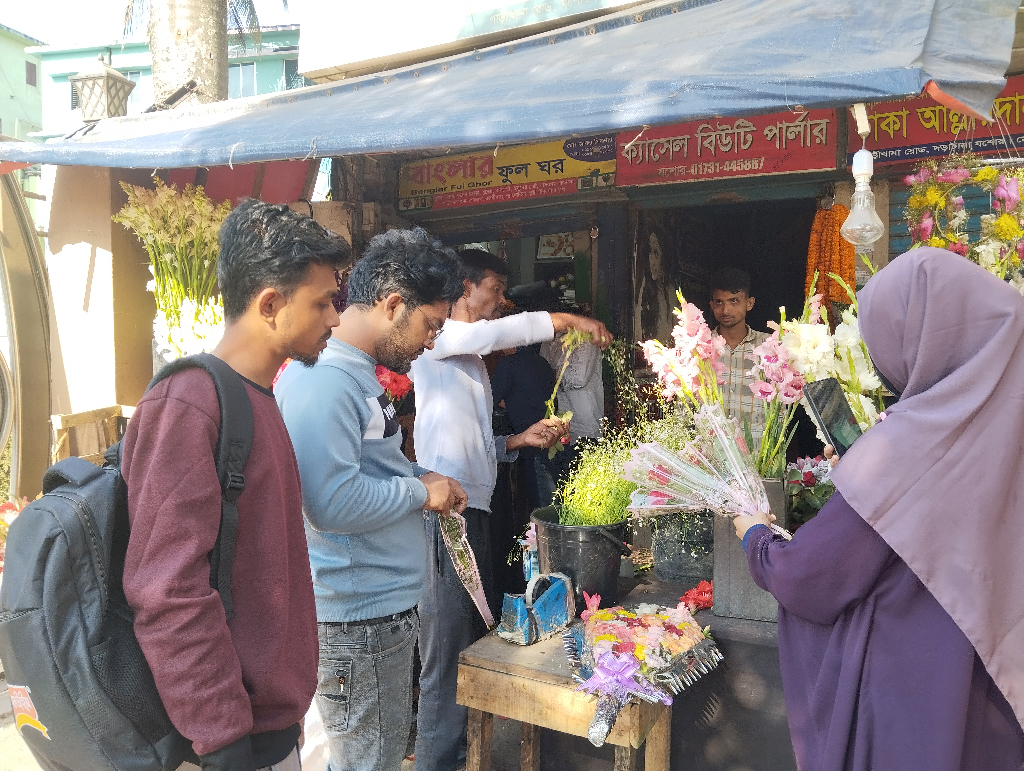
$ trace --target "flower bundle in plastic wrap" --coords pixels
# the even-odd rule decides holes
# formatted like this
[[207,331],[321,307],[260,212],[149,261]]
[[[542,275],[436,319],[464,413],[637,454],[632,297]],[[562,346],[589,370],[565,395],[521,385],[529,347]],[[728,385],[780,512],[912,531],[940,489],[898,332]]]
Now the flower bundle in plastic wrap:
[[438,514],[440,529],[447,549],[460,580],[473,600],[488,629],[494,628],[495,623],[487,602],[477,562],[467,536],[465,519],[459,514],[453,511],[446,514]]
[[702,630],[692,616],[694,606],[682,601],[674,608],[650,604],[641,604],[631,609],[619,606],[599,610],[600,597],[586,597],[588,608],[582,615],[582,621],[574,623],[563,635],[563,644],[575,678],[581,684],[576,688],[598,696],[598,703],[587,737],[596,746],[601,746],[612,729],[619,713],[633,699],[670,705],[673,697],[716,667],[724,659],[706,628]]
[[[702,406],[695,414],[695,438],[687,443],[681,451],[674,452],[656,443],[643,443],[632,451],[632,458],[624,466],[622,477],[638,485],[630,508],[643,516],[670,511],[711,511],[720,515],[733,516],[769,513],[769,503],[761,480],[754,469],[752,459],[735,420],[726,417],[719,404]],[[787,538],[791,535],[781,527],[771,525],[774,531]]]

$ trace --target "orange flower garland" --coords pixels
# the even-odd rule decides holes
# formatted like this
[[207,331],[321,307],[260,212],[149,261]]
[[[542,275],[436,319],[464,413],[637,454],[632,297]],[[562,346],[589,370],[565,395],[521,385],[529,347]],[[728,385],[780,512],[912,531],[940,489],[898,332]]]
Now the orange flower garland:
[[821,292],[823,304],[827,307],[830,302],[848,303],[849,299],[845,289],[827,275],[833,273],[839,276],[852,287],[856,284],[854,246],[840,236],[840,229],[849,214],[849,209],[839,204],[834,204],[829,210],[817,210],[810,235],[805,283],[805,295],[809,296],[814,293],[816,288],[811,286],[816,271],[819,277],[817,290]]

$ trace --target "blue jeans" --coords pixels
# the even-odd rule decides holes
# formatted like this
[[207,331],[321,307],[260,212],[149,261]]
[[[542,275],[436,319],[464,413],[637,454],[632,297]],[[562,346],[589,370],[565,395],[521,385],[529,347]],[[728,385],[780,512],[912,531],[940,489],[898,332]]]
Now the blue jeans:
[[[456,704],[458,658],[461,651],[483,636],[487,631],[471,597],[459,579],[443,541],[435,514],[428,513],[424,518],[428,552],[427,577],[419,607],[421,623],[419,642],[421,669],[415,752],[416,771],[452,771],[465,764],[466,750],[467,708]],[[476,558],[485,592],[493,611],[493,585],[488,512],[467,508],[463,513],[467,526],[468,539]]]
[[412,609],[392,619],[369,624],[361,622],[319,623],[319,668],[316,701],[328,740],[329,758],[328,771],[399,771],[406,749],[412,719],[413,656],[419,625],[416,609]]

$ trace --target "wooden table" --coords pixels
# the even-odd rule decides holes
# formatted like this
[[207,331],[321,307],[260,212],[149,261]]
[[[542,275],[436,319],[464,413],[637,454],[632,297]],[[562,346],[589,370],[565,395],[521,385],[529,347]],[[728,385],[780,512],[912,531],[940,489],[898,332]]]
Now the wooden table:
[[[518,646],[503,640],[492,633],[463,651],[459,657],[457,702],[469,708],[467,771],[490,771],[491,743],[493,716],[498,715],[521,722],[521,771],[540,771],[540,727],[585,738],[596,707],[597,697],[577,691],[559,635],[531,646]],[[645,745],[645,771],[670,771],[671,707],[660,704],[634,703],[623,709],[606,741],[615,746],[614,771],[631,771],[635,768],[637,750]],[[650,602],[674,605],[678,603],[678,590],[668,596],[661,590],[638,586],[621,602],[626,603]]]

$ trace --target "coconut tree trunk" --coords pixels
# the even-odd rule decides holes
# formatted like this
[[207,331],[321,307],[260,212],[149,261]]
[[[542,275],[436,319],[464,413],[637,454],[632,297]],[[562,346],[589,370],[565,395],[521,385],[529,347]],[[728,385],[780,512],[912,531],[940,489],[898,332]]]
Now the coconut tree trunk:
[[206,103],[228,99],[227,3],[223,0],[154,0],[150,4],[149,39],[152,58],[153,85],[155,101],[160,102],[191,80],[197,80],[197,90],[183,104]]

